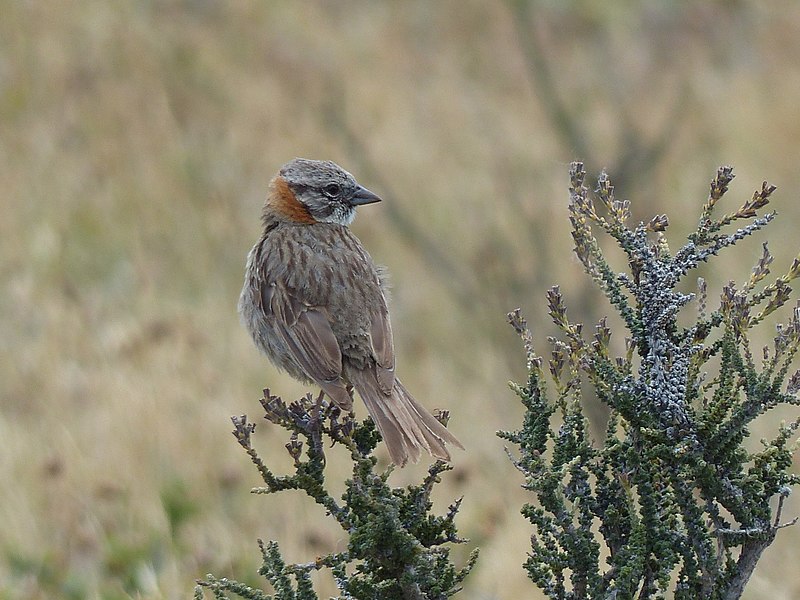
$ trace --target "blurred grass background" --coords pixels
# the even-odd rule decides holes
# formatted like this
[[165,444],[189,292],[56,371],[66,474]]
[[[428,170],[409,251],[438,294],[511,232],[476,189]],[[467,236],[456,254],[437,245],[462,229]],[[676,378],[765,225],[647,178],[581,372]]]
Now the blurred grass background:
[[[452,410],[451,427],[469,449],[455,456],[455,470],[440,491],[440,510],[464,493],[461,532],[483,553],[461,597],[479,599],[539,598],[521,569],[531,531],[517,511],[526,498],[494,430],[515,428],[522,414],[505,381],[524,377],[524,353],[504,319],[507,311],[521,305],[543,350],[548,327],[543,290],[560,283],[572,318],[589,323],[610,311],[572,258],[566,210],[567,163],[580,157],[593,172],[605,167],[640,221],[666,211],[674,248],[692,228],[717,165],[732,163],[738,174],[725,208],[733,209],[766,179],[777,186],[778,221],[759,240],[746,240],[703,271],[712,286],[746,278],[768,236],[778,274],[797,252],[800,120],[800,4],[788,1],[631,2],[464,0],[389,2],[30,1],[0,0],[0,304],[0,598],[178,598],[190,595],[194,579],[210,572],[258,583],[256,537],[279,540],[288,560],[304,561],[346,543],[318,508],[298,495],[264,497],[247,494],[260,480],[229,432],[231,413],[259,417],[262,386],[291,399],[306,391],[260,358],[238,322],[236,307],[246,253],[258,236],[260,208],[269,177],[294,155],[336,160],[387,201],[361,210],[354,228],[377,261],[390,267],[394,287],[392,307],[400,376],[425,404]],[[790,527],[767,551],[748,590],[748,598],[797,598],[800,588],[795,564],[800,530]],[[283,437],[264,423],[256,439],[270,463],[288,468]],[[754,433],[754,444],[789,413],[769,415]],[[419,479],[424,464],[394,474],[398,485]]]

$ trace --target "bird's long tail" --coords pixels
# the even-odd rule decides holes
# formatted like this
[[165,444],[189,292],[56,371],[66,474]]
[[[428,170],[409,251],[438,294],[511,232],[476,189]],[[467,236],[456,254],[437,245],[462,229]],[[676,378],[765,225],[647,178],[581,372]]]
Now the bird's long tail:
[[380,388],[374,373],[368,370],[350,374],[352,382],[362,398],[388,449],[392,462],[402,467],[410,460],[416,463],[423,449],[436,458],[449,461],[450,455],[445,444],[449,443],[463,449],[462,444],[437,419],[415,400],[399,380],[395,380],[391,395],[385,394]]

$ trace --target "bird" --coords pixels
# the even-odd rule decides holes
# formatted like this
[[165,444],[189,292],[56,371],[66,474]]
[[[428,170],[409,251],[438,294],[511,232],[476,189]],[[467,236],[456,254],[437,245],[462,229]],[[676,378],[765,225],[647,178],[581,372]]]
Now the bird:
[[277,367],[303,383],[318,385],[331,402],[345,412],[352,411],[352,389],[358,392],[387,447],[391,461],[401,467],[420,458],[422,449],[438,460],[452,460],[446,444],[464,448],[454,435],[416,400],[396,376],[392,330],[387,303],[386,277],[350,229],[357,207],[382,201],[378,195],[359,184],[353,176],[334,162],[296,158],[285,164],[270,182],[262,213],[263,232],[247,256],[244,283],[237,308],[242,322],[258,348]]

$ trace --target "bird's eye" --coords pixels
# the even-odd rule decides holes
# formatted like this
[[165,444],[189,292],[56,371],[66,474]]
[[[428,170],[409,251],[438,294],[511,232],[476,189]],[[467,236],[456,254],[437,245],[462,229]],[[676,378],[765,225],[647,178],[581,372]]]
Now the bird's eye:
[[326,195],[330,197],[336,197],[340,194],[341,190],[340,184],[332,183],[325,186],[323,190]]

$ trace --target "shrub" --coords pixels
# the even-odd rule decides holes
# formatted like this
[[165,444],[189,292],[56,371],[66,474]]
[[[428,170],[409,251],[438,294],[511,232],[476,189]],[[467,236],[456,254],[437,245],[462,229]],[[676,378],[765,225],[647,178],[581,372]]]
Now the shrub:
[[[234,434],[259,471],[266,487],[253,489],[253,493],[270,494],[292,489],[301,490],[326,510],[348,536],[349,542],[346,552],[329,554],[304,564],[286,564],[276,542],[258,542],[263,558],[259,572],[275,591],[274,597],[237,581],[209,576],[196,587],[195,598],[203,599],[203,587],[210,589],[216,598],[226,598],[225,593],[230,592],[249,600],[317,600],[310,577],[311,571],[330,569],[343,599],[431,600],[452,597],[477,560],[477,550],[473,551],[466,565],[458,570],[450,560],[449,544],[465,542],[458,535],[454,520],[462,500],[456,500],[442,517],[432,514],[431,492],[443,473],[452,469],[446,462],[436,460],[420,485],[392,489],[387,482],[392,469],[376,472],[377,461],[372,454],[380,438],[371,420],[358,424],[352,414],[344,414],[321,395],[315,399],[310,395],[289,404],[265,390],[262,402],[266,418],[291,433],[286,447],[294,462],[294,475],[277,477],[262,461],[250,443],[256,426],[244,416],[233,418]],[[340,502],[331,496],[325,485],[325,441],[347,449],[353,464],[352,476],[346,483],[346,490]]]
[[[518,310],[508,317],[525,342],[529,372],[525,385],[512,385],[526,408],[522,429],[498,434],[519,448],[514,462],[536,500],[521,511],[534,526],[532,550],[525,566],[529,577],[551,598],[660,598],[672,586],[675,598],[739,598],[758,560],[781,526],[782,504],[799,477],[790,473],[792,448],[789,441],[800,421],[781,425],[775,437],[755,453],[743,446],[754,418],[780,405],[797,405],[798,371],[784,384],[800,343],[800,308],[778,329],[772,347],[765,347],[757,361],[750,344],[749,332],[789,299],[789,283],[800,274],[800,261],[796,258],[787,273],[764,286],[772,259],[766,245],[748,280],[741,287],[732,282],[723,287],[718,308],[707,313],[707,285],[700,279],[698,295],[682,293],[675,288],[689,272],[727,247],[763,228],[775,217],[774,211],[757,217],[775,188],[766,184],[736,211],[715,219],[712,215],[734,176],[731,167],[720,167],[696,228],[685,245],[672,254],[663,233],[669,223],[663,214],[631,228],[626,223],[630,215],[629,202],[617,200],[606,174],[599,176],[595,203],[585,187],[582,163],[571,165],[570,214],[575,251],[586,270],[621,317],[628,334],[624,356],[611,356],[608,322],[603,318],[588,336],[580,324],[569,321],[558,286],[548,290],[549,313],[561,334],[549,340],[551,348],[546,360],[534,353],[532,337]],[[593,446],[581,404],[588,389],[611,410],[602,446]],[[611,236],[627,257],[630,273],[615,274],[603,253],[591,227]],[[678,314],[694,300],[698,311],[690,326],[679,325]],[[730,234],[722,230],[737,221],[750,221]]]

